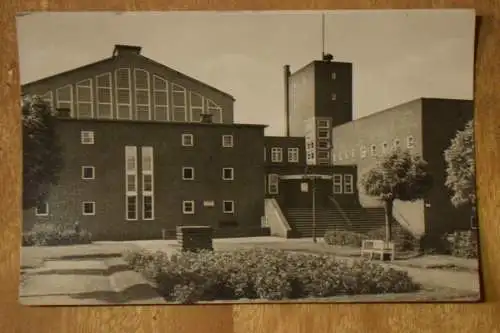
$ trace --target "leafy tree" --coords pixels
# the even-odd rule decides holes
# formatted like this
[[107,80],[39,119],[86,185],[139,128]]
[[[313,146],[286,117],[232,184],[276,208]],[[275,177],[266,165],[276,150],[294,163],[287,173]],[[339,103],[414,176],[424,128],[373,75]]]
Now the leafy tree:
[[368,195],[377,197],[384,203],[385,213],[386,237],[385,241],[390,242],[392,233],[393,205],[395,200],[408,201],[414,201],[423,198],[430,189],[432,185],[432,178],[427,169],[427,163],[420,156],[412,155],[407,151],[396,149],[379,159],[375,167],[364,174],[361,178],[361,186]]
[[47,102],[37,96],[23,96],[21,105],[22,111],[23,139],[23,208],[25,209],[33,207],[40,201],[44,199],[51,184],[56,184],[58,179],[58,174],[62,167],[61,147],[55,129],[55,124],[56,120],[55,113]]
[[474,206],[476,201],[475,178],[475,165],[474,146],[473,121],[469,121],[463,130],[457,131],[456,136],[451,140],[451,144],[444,153],[444,157],[447,165],[447,175],[445,185],[452,191],[451,202],[456,207],[470,204]]

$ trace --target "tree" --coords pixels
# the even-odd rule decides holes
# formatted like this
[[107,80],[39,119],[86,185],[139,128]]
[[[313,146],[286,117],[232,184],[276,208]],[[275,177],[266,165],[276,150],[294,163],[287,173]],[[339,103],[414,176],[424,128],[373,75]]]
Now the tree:
[[407,151],[396,149],[378,160],[376,166],[361,177],[361,186],[368,195],[377,197],[384,203],[385,215],[386,237],[386,242],[390,242],[392,233],[393,205],[395,200],[410,201],[421,199],[425,196],[432,186],[432,178],[427,169],[427,163],[420,156],[412,155]]
[[473,121],[471,120],[466,125],[464,129],[457,131],[456,136],[451,140],[451,144],[444,152],[444,156],[447,166],[446,170],[447,174],[445,185],[452,191],[451,202],[456,207],[470,204],[475,207],[476,196],[475,183],[475,167]]
[[59,171],[62,169],[62,152],[55,129],[56,118],[55,113],[47,102],[37,96],[23,96],[21,105],[22,109],[23,141],[23,208],[25,209],[34,207],[40,201],[44,199],[47,194],[49,186],[57,183]]

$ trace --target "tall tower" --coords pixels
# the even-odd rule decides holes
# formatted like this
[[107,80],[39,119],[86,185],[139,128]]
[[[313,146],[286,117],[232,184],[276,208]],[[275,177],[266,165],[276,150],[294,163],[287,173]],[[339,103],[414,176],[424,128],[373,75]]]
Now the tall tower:
[[321,60],[315,60],[290,74],[290,66],[284,65],[286,130],[286,136],[304,136],[306,140],[306,156],[308,165],[331,165],[332,135],[332,129],[339,125],[352,121],[352,63],[333,61],[333,56],[325,53],[325,26],[323,13],[321,22],[322,44]]

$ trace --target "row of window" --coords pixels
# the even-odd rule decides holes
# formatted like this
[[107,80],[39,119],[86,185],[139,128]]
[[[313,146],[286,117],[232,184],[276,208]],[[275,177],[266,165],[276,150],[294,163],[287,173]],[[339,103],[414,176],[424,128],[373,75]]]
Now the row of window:
[[[91,216],[96,215],[96,201],[84,201],[81,205],[82,211],[82,215],[87,216]],[[195,214],[195,201],[191,200],[187,200],[182,202],[182,210],[183,214]],[[223,213],[230,214],[235,214],[235,202],[232,200],[223,200],[222,203],[222,209]],[[35,209],[35,215],[40,217],[49,215],[49,207],[48,203],[43,203],[38,205]],[[150,220],[154,218],[149,217],[147,213],[143,217],[144,220]],[[132,219],[127,216],[127,220],[134,220]]]
[[[81,144],[95,144],[95,135],[93,131],[81,131]],[[184,133],[181,137],[181,142],[182,146],[194,146],[194,138],[193,134]],[[234,147],[234,142],[233,135],[222,135],[222,147],[229,148]],[[297,153],[298,155],[298,150]]]
[[[182,170],[182,179],[185,180],[194,180],[195,178],[195,169],[192,167],[183,167]],[[226,168],[222,168],[222,179],[225,180],[234,180],[234,168],[228,168],[230,167]]]
[[[86,216],[90,216],[95,215],[95,211],[96,203],[93,201],[83,201],[81,204],[81,209],[82,215]],[[49,207],[48,203],[39,203],[35,208],[35,215],[38,216],[48,216],[49,214]]]
[[[193,200],[186,200],[182,202],[182,210],[183,214],[195,214],[195,201]],[[223,200],[222,203],[222,212],[226,214],[234,214],[235,212],[235,202],[232,200]]]
[[[278,163],[284,162],[283,161],[283,148],[279,147],[272,147],[271,150],[271,162]],[[288,148],[287,151],[287,158],[288,162],[293,163],[298,163],[299,161],[299,148],[293,147],[295,148]],[[268,160],[267,159],[267,149],[268,148],[264,147],[264,161]]]
[[[353,149],[349,152],[341,152],[332,155],[333,161],[341,161],[344,159],[355,158],[357,150]],[[391,146],[386,142],[381,143],[381,153],[383,154],[387,153],[392,149],[396,149],[401,147],[401,143],[399,139],[395,138],[392,142]],[[413,149],[415,146],[415,140],[413,136],[407,136],[406,141],[406,149]],[[360,158],[365,159],[368,155],[368,150],[366,146],[362,145],[359,150],[360,154]],[[372,144],[369,148],[370,155],[376,157],[379,153],[376,144]]]
[[[333,194],[354,194],[354,178],[352,174],[333,174]],[[267,177],[267,190],[269,194],[279,194],[279,174],[268,174]]]
[[[71,84],[56,89],[56,108],[62,108],[73,109],[74,102],[76,102],[76,117],[81,118],[95,118],[110,119],[115,118],[114,113],[117,119],[127,119],[173,121],[186,122],[184,121],[200,122],[202,113],[209,113],[213,115],[213,122],[222,123],[222,108],[214,102],[198,93],[188,90],[182,86],[168,81],[160,76],[152,75],[146,70],[135,68],[133,72],[133,87],[132,83],[132,70],[128,68],[120,68],[114,71],[114,77],[111,72],[105,73],[77,82],[75,86],[76,92]],[[41,96],[54,106],[54,98],[52,90]],[[132,101],[134,97],[135,103],[135,115],[132,114]],[[187,110],[188,96],[190,111]]]

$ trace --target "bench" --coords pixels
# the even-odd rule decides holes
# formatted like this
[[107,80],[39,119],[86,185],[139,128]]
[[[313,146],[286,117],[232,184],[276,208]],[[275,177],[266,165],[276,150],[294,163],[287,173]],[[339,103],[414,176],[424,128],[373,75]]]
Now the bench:
[[361,250],[361,257],[364,257],[367,253],[369,256],[369,260],[372,260],[374,257],[374,255],[378,255],[380,257],[380,261],[384,259],[385,254],[390,254],[390,260],[393,261],[395,257],[395,244],[392,242],[386,242],[382,240],[363,240]]

